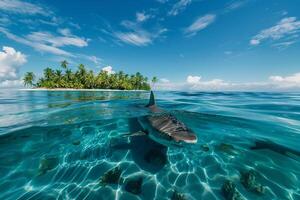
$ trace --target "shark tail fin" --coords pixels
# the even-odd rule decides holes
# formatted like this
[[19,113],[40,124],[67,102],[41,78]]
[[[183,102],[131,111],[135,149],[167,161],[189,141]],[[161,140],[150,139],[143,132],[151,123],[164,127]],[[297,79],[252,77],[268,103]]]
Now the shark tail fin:
[[155,105],[155,100],[153,91],[151,91],[150,96],[149,103],[145,106],[148,107]]

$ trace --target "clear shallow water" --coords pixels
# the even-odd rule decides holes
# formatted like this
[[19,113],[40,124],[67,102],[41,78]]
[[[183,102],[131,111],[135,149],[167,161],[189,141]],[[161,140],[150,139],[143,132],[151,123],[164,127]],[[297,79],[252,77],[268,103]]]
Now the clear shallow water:
[[[131,138],[125,138],[120,135],[140,130],[136,118],[149,114],[144,106],[147,102],[149,94],[145,92],[93,92],[59,91],[55,92],[39,91],[18,91],[0,90],[0,199],[151,199],[170,199],[175,191],[184,195],[186,199],[225,199],[221,188],[227,178],[236,185],[236,190],[246,199],[300,199],[300,156],[295,154],[300,151],[300,93],[252,93],[156,92],[157,103],[162,108],[174,114],[198,135],[198,144],[179,147],[164,147],[143,136]],[[264,194],[258,194],[241,183],[241,176],[250,170],[255,171],[256,183],[264,187]],[[120,169],[122,179],[119,184],[101,184],[100,180],[106,172],[117,167]],[[127,191],[128,182],[142,177],[141,193],[137,195]],[[277,146],[271,145],[272,151],[268,149],[252,150],[256,141],[273,141]],[[288,146],[289,150],[281,149]]]

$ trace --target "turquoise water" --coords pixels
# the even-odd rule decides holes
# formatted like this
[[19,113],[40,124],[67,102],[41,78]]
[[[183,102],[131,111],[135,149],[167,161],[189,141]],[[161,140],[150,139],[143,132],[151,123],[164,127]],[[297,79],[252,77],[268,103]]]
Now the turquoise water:
[[[176,116],[197,134],[199,141],[195,144],[168,147],[155,143],[146,136],[122,137],[126,133],[137,132],[140,128],[136,118],[150,114],[144,106],[148,102],[149,92],[124,92],[28,91],[0,90],[0,199],[106,199],[133,199],[235,199],[269,199],[300,199],[300,93],[253,93],[231,92],[224,93],[192,92],[155,92],[158,105]],[[235,189],[226,190],[226,180],[235,185]],[[254,149],[255,142],[262,144],[260,149]]]

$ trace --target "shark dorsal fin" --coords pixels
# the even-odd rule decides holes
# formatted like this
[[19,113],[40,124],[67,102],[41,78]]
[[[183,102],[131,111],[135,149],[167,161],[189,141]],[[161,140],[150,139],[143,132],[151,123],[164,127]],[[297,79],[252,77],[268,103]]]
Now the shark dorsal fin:
[[145,106],[148,107],[155,105],[155,100],[153,91],[151,91],[150,96],[149,103]]

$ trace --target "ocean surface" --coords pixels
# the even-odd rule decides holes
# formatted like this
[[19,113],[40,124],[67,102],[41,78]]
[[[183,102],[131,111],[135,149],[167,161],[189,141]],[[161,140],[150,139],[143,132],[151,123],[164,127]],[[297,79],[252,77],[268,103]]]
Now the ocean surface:
[[104,92],[74,91],[34,91],[0,90],[0,200],[33,199],[65,199],[130,200],[147,199],[151,200],[178,199],[198,200],[229,199],[259,199],[300,200],[300,93],[210,92],[155,92],[158,106],[174,115],[197,134],[198,140],[197,144],[185,144],[164,146],[153,141],[147,136],[124,137],[125,134],[137,132],[141,129],[137,119],[151,114],[144,105],[148,103],[149,92],[134,92],[108,91]]

